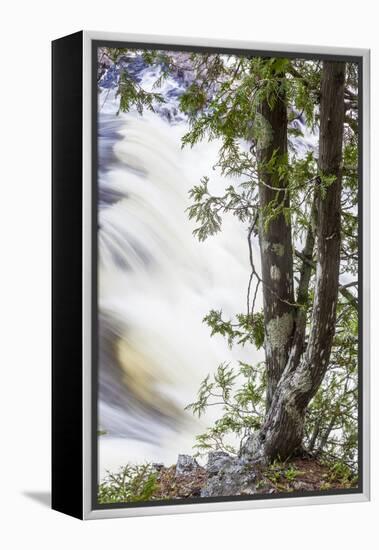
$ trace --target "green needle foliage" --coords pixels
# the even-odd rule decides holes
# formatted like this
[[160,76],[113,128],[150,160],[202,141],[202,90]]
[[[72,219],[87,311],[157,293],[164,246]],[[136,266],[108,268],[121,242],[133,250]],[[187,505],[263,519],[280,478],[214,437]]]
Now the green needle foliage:
[[101,504],[147,501],[151,499],[157,487],[156,481],[157,477],[156,471],[149,464],[137,465],[130,465],[128,464],[115,473],[107,472],[107,475],[103,482],[98,485],[98,502]]
[[236,314],[236,322],[226,321],[222,318],[222,311],[211,310],[204,318],[203,320],[211,329],[211,336],[219,334],[227,338],[228,344],[231,348],[234,343],[244,345],[248,343],[255,345],[256,349],[260,349],[264,343],[264,319],[263,312],[258,312],[250,315],[240,314]]
[[[191,411],[200,418],[208,408],[216,406],[221,409],[222,413],[219,419],[201,435],[197,436],[195,447],[200,455],[211,450],[224,451],[237,456],[248,436],[260,427],[263,419],[264,409],[265,373],[263,364],[255,367],[245,363],[239,362],[239,367],[235,370],[227,363],[220,364],[212,377],[208,376],[201,382],[196,401],[188,405],[186,409]],[[239,445],[235,446],[236,437]]]

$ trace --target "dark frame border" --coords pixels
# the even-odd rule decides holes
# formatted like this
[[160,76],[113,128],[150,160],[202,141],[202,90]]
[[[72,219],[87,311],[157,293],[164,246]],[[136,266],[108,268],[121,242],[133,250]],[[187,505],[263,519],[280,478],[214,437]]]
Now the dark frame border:
[[[91,496],[92,510],[101,510],[209,503],[266,500],[279,500],[285,498],[304,498],[312,496],[325,496],[363,493],[363,364],[363,297],[362,293],[363,271],[363,226],[362,222],[363,210],[363,57],[332,54],[314,54],[285,51],[247,49],[224,47],[215,47],[108,40],[91,40],[91,142],[92,202],[91,207],[92,233],[91,237],[92,277],[91,349],[92,354],[91,375]],[[354,488],[306,492],[297,491],[272,495],[245,495],[226,497],[202,497],[177,500],[172,499],[131,503],[121,503],[99,504],[97,500],[98,472],[98,438],[97,434],[98,418],[98,282],[97,278],[98,262],[98,239],[97,235],[98,219],[98,143],[97,135],[98,121],[97,80],[97,51],[98,47],[105,47],[210,53],[228,54],[249,57],[283,57],[294,59],[343,61],[358,64],[358,70],[358,316],[359,320],[358,351],[358,486]]]
[[82,173],[83,161],[82,148],[83,126],[83,31],[52,41],[52,406],[52,428],[51,467],[52,508],[81,519],[83,515],[83,432],[82,339],[82,266],[83,251],[82,244],[82,192],[83,182]]

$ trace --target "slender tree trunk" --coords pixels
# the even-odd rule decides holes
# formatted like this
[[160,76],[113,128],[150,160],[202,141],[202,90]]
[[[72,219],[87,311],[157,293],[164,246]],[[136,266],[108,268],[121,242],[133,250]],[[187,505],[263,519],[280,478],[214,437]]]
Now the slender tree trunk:
[[289,195],[287,191],[287,179],[270,170],[267,166],[275,154],[277,159],[287,163],[287,110],[285,94],[281,92],[272,105],[264,101],[261,108],[261,113],[267,125],[266,134],[260,141],[258,148],[258,158],[260,169],[259,200],[260,204],[259,237],[260,242],[264,311],[265,335],[265,354],[267,378],[266,408],[269,409],[277,385],[283,372],[289,356],[294,325],[293,261],[291,227],[291,223],[282,212],[271,221],[267,222],[267,208],[283,207],[287,209],[290,205]]
[[305,327],[301,326],[299,335],[297,326],[287,364],[274,393],[262,429],[248,440],[241,454],[253,460],[263,459],[268,460],[278,457],[284,459],[290,456],[301,446],[306,408],[320,386],[328,366],[335,330],[339,275],[341,232],[341,172],[344,112],[344,91],[345,63],[324,61],[321,83],[320,114],[319,162],[320,176],[333,176],[335,181],[323,192],[317,189],[317,253],[315,291],[312,312],[310,332],[306,349],[303,353]]

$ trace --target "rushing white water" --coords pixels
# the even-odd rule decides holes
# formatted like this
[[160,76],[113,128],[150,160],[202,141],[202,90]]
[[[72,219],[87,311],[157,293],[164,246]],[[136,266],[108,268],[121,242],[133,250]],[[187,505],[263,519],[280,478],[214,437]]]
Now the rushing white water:
[[[227,184],[211,167],[215,164],[219,143],[204,142],[192,148],[181,149],[180,139],[187,129],[187,122],[176,115],[176,96],[172,94],[171,109],[166,118],[160,113],[144,112],[143,117],[134,111],[116,116],[117,102],[112,89],[103,91],[99,99],[99,270],[100,378],[99,415],[100,428],[107,432],[99,438],[99,474],[102,478],[106,469],[114,469],[127,462],[153,462],[175,463],[178,453],[191,453],[195,438],[220,412],[212,408],[200,421],[183,408],[194,400],[201,380],[222,362],[242,360],[254,364],[262,359],[262,353],[249,346],[230,350],[222,336],[210,337],[210,329],[201,321],[210,309],[222,309],[226,319],[246,310],[246,292],[250,271],[249,266],[246,227],[231,216],[225,218],[222,232],[200,244],[192,234],[194,226],[185,211],[190,203],[187,191],[205,175],[211,175],[210,188],[217,194],[222,194]],[[142,76],[145,89],[156,76],[144,69]],[[172,81],[165,84],[166,98],[175,85]],[[255,246],[255,261],[259,270],[259,252]],[[261,306],[259,294],[257,307]]]

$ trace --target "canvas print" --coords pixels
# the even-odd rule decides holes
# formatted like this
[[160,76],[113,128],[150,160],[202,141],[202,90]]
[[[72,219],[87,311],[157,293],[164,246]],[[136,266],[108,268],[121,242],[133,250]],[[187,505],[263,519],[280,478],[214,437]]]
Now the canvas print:
[[335,57],[307,57],[234,51],[159,46],[97,44],[95,59],[96,136],[95,205],[97,221],[96,335],[97,341],[93,374],[96,386],[95,467],[97,504],[101,506],[199,502],[211,499],[247,499],[360,491],[360,479],[360,251],[359,242],[360,176],[359,62]]

